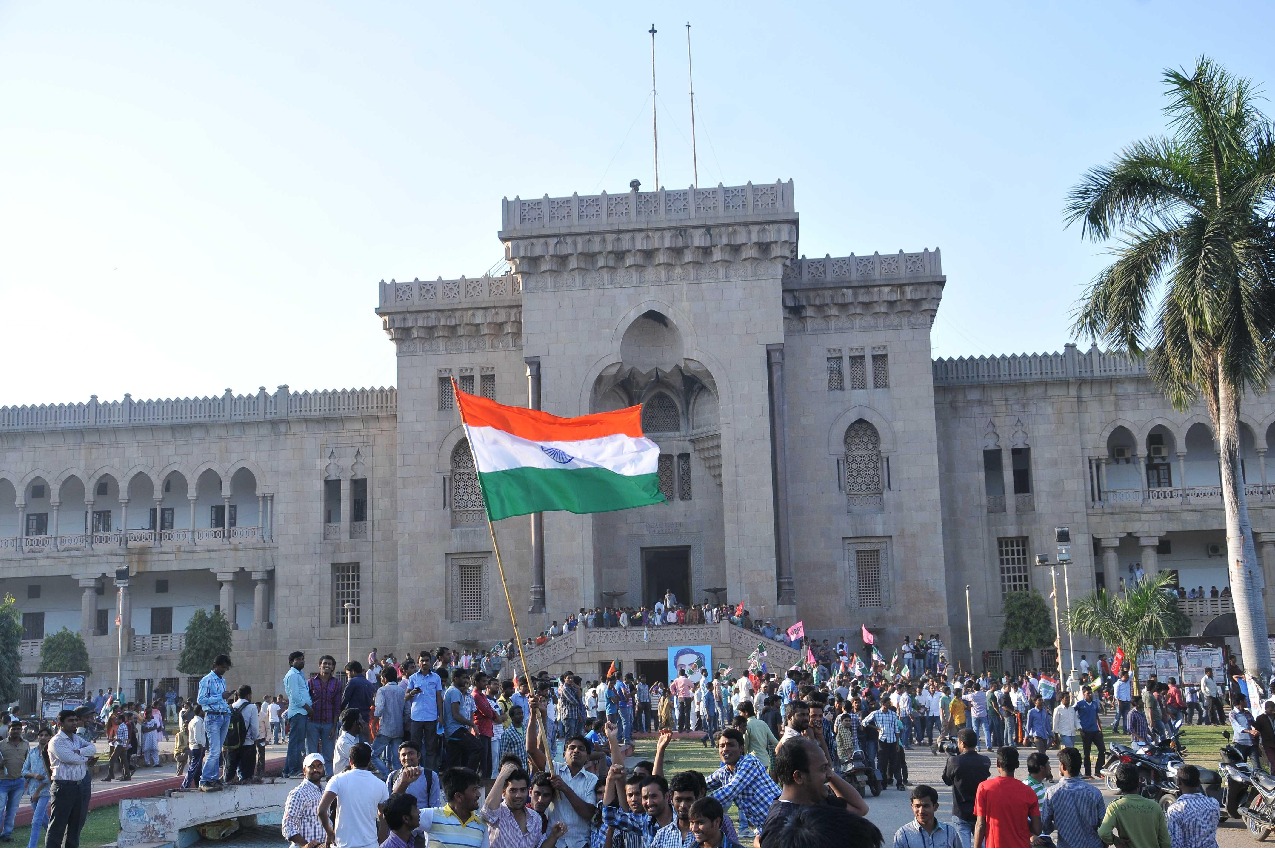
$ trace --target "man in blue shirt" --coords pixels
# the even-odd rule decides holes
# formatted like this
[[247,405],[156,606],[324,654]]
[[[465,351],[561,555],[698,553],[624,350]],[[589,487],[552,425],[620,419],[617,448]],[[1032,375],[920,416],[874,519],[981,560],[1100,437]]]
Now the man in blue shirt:
[[230,656],[223,654],[215,658],[213,668],[199,683],[197,701],[205,712],[205,727],[208,740],[208,748],[203,767],[199,787],[201,791],[219,791],[223,786],[220,778],[222,748],[229,725],[230,707],[225,698],[226,683],[223,676],[232,666]]
[[1044,707],[1043,697],[1037,696],[1034,701],[1034,707],[1028,712],[1026,726],[1026,734],[1029,740],[1034,738],[1034,744],[1038,752],[1043,753],[1047,750],[1052,736],[1051,717],[1049,713]]
[[1113,694],[1119,705],[1116,719],[1111,730],[1115,732],[1123,725],[1123,730],[1127,732],[1126,718],[1131,707],[1130,703],[1132,698],[1131,684],[1127,670],[1121,672],[1119,678],[1114,685]]
[[1084,758],[1084,777],[1091,778],[1091,747],[1096,743],[1098,750],[1098,774],[1102,776],[1102,769],[1106,761],[1105,743],[1102,729],[1099,719],[1099,705],[1095,699],[1091,687],[1085,686],[1082,690],[1082,698],[1076,705],[1076,713],[1081,733]]
[[480,754],[480,743],[474,728],[475,701],[469,694],[469,673],[463,669],[456,669],[452,675],[452,683],[443,696],[444,711],[443,715],[449,762],[452,767],[466,767],[477,770]]
[[443,710],[443,687],[440,675],[432,669],[432,658],[428,652],[421,652],[418,657],[419,669],[408,678],[405,695],[410,707],[411,730],[410,739],[415,742],[420,752],[423,766],[428,770],[437,770],[439,759],[439,744],[437,728]]
[[312,702],[307,682],[304,676],[305,656],[303,651],[294,651],[289,656],[289,670],[284,676],[282,684],[288,705],[285,717],[288,735],[288,746],[283,774],[283,778],[294,778],[301,775],[302,768],[302,759],[306,752],[309,722],[309,708]]

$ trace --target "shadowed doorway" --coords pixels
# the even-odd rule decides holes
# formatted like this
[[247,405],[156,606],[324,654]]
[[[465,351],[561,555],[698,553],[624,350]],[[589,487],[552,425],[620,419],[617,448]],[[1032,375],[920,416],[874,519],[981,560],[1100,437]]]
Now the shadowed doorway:
[[688,604],[691,599],[690,560],[690,547],[642,548],[643,573],[642,578],[643,597],[640,604],[650,608],[657,600],[663,598],[667,590],[672,590],[681,604]]

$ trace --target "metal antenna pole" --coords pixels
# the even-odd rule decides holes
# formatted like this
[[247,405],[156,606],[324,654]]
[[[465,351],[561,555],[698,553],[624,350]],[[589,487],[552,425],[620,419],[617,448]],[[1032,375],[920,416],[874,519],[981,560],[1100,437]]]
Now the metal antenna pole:
[[654,190],[658,192],[660,188],[659,173],[658,137],[656,89],[655,42],[655,38],[657,31],[653,23],[649,31],[651,38],[651,65],[652,87],[652,115],[654,150],[654,165],[655,183]]
[[687,33],[688,61],[688,78],[690,98],[690,110],[693,172],[693,184],[696,188],[698,184],[697,156],[695,122],[695,106],[693,86],[693,72],[691,46],[691,25],[688,21],[686,25]]

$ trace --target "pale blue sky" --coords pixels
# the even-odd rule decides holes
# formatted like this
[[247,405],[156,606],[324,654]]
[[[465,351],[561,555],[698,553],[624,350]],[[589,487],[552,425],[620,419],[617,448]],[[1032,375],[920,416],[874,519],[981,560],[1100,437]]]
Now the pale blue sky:
[[395,355],[374,314],[378,280],[478,276],[500,260],[500,198],[625,190],[633,176],[652,187],[648,26],[658,26],[661,183],[674,188],[691,184],[684,23],[693,22],[701,186],[795,179],[804,255],[942,248],[948,285],[933,335],[935,357],[1062,349],[1075,299],[1103,262],[1102,250],[1061,225],[1064,194],[1086,168],[1107,161],[1124,144],[1163,129],[1161,70],[1209,54],[1236,73],[1275,86],[1275,13],[1266,2],[942,3],[274,3],[0,2],[0,384],[0,404],[215,394],[288,383],[296,390],[394,384]]

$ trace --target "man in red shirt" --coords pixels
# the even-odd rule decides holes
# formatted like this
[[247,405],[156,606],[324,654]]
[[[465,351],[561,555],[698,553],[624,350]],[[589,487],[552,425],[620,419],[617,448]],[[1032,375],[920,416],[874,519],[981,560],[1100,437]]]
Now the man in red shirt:
[[1014,778],[1013,774],[1019,765],[1019,753],[1015,747],[1002,747],[997,752],[998,776],[985,781],[978,786],[975,801],[976,820],[972,845],[977,848],[1020,848],[1030,846],[1032,837],[1041,833],[1041,811],[1035,792],[1025,783]]

